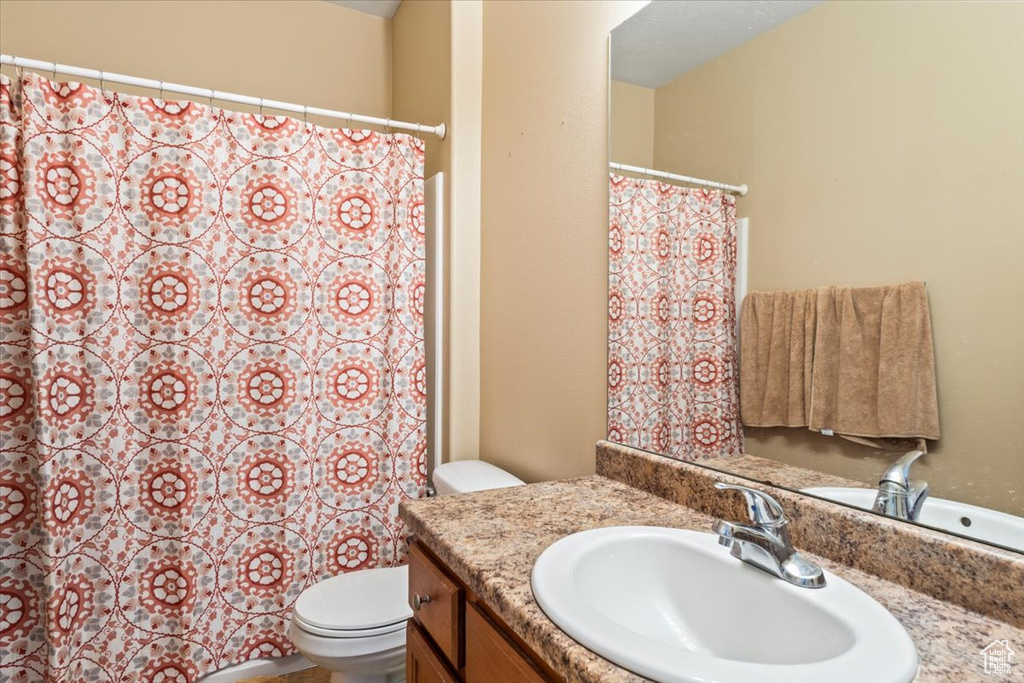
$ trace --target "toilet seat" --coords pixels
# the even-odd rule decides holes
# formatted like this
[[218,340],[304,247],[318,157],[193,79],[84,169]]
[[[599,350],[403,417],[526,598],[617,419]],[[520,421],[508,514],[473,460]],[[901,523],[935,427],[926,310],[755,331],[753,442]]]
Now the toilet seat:
[[352,658],[369,659],[395,657],[399,665],[404,659],[404,651],[406,640],[406,632],[404,627],[389,633],[375,636],[355,637],[338,637],[318,635],[307,631],[293,619],[290,626],[289,637],[295,646],[307,657],[332,671],[336,670],[328,662],[332,661],[336,663],[347,660],[346,669],[350,669],[353,665]]
[[334,576],[304,590],[296,601],[293,610],[293,624],[302,630],[322,637],[344,639],[365,638],[389,634],[404,629],[406,622],[413,614],[407,602],[408,588],[408,566],[401,567],[372,569]]
[[387,634],[402,630],[406,627],[406,619],[390,624],[368,629],[334,629],[321,627],[307,622],[298,615],[293,613],[293,623],[305,632],[328,638],[365,638]]

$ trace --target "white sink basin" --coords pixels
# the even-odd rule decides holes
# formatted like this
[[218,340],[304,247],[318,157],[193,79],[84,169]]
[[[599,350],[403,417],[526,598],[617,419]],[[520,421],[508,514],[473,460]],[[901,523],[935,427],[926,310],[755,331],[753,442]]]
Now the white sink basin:
[[[928,497],[924,502],[917,522],[921,524],[1024,552],[1024,518],[980,507],[945,499]],[[876,494],[875,489],[832,487],[813,487],[802,490],[806,493],[868,510],[872,509]]]
[[560,539],[540,554],[532,573],[533,593],[544,612],[571,637],[603,657],[642,676],[665,682],[734,682],[909,683],[916,675],[918,661],[914,644],[902,625],[884,608],[852,584],[826,572],[827,586],[816,589],[797,587],[732,557],[713,534],[657,527],[612,527],[585,531]]

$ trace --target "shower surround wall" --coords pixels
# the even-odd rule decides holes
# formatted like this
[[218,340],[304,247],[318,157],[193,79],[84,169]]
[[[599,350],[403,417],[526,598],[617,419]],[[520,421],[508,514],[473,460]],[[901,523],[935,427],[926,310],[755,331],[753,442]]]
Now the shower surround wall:
[[405,546],[397,502],[424,493],[425,387],[423,344],[423,142],[407,136],[321,128],[290,118],[235,113],[191,103],[126,96],[28,74],[19,93],[5,78],[0,93],[3,186],[0,192],[0,322],[3,326],[0,489],[4,494],[0,532],[0,654],[4,680],[111,681],[189,680],[244,659],[293,653],[286,632],[291,605],[303,588],[332,574],[400,563]]

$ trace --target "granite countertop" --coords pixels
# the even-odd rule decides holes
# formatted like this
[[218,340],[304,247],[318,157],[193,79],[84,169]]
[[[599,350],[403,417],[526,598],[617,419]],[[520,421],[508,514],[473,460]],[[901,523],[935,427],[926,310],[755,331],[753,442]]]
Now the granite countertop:
[[[534,561],[545,548],[563,536],[591,528],[622,525],[654,525],[709,531],[713,518],[616,481],[597,475],[575,479],[404,502],[401,511],[412,533],[450,567],[469,588],[482,598],[522,639],[556,671],[571,682],[611,682],[644,680],[577,644],[546,617],[533,597],[530,578]],[[979,651],[998,637],[1024,647],[1024,630],[820,557],[805,553],[826,569],[858,586],[887,608],[900,620],[916,643],[920,661],[919,681],[1019,680],[1010,676],[1003,678],[983,674]]]
[[870,484],[793,465],[749,454],[727,455],[707,459],[699,464],[731,475],[745,477],[771,485],[785,487],[796,491],[813,487],[863,488],[877,490],[877,484]]

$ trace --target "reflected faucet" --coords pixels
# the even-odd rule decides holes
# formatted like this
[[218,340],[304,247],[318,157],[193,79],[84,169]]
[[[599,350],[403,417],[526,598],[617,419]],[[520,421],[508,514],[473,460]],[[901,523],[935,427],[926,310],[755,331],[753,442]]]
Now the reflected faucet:
[[767,493],[744,486],[720,483],[715,483],[716,489],[740,491],[744,496],[748,515],[752,524],[748,525],[716,519],[712,529],[719,537],[719,544],[731,548],[732,556],[798,586],[818,589],[826,584],[822,569],[799,554],[792,546],[787,526],[788,521],[780,504]]
[[929,493],[929,488],[927,482],[909,479],[910,466],[925,453],[919,449],[907,453],[892,464],[883,474],[879,481],[879,487],[873,507],[874,511],[893,517],[909,521],[916,521],[920,514],[921,508]]

